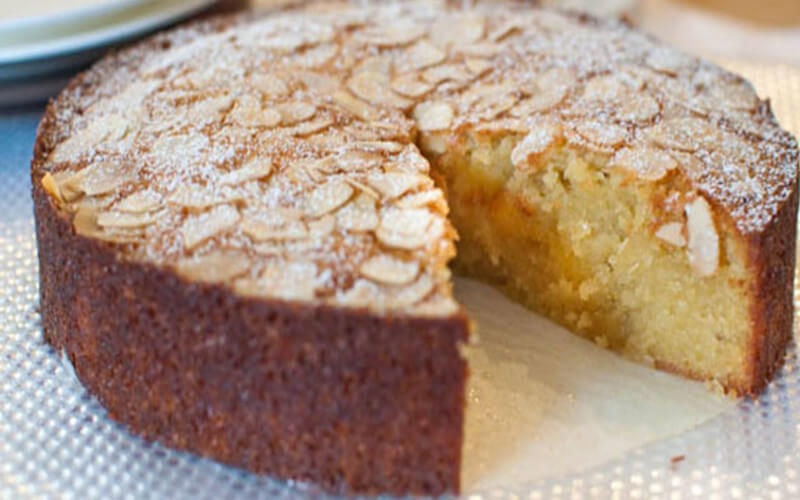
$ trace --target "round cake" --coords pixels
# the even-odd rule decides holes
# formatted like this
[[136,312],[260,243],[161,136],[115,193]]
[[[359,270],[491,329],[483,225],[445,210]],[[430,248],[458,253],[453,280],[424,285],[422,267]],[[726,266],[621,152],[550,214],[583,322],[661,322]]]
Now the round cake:
[[515,300],[626,356],[745,396],[759,393],[779,367],[792,333],[798,154],[796,140],[777,126],[768,106],[742,78],[669,48],[619,23],[517,4],[432,1],[356,3],[323,1],[283,10],[201,21],[154,37],[109,56],[78,77],[48,107],[39,129],[31,170],[40,266],[42,316],[46,340],[69,357],[80,379],[116,419],[138,435],[260,473],[315,482],[334,492],[420,494],[458,492],[471,323],[451,293],[451,270],[494,283]]

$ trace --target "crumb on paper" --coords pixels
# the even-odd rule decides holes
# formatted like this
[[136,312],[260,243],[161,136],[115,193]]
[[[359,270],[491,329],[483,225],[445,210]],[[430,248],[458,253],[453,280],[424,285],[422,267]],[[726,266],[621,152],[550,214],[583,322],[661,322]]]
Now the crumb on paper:
[[672,471],[677,471],[678,465],[685,460],[686,456],[682,454],[672,457],[670,460],[670,467]]

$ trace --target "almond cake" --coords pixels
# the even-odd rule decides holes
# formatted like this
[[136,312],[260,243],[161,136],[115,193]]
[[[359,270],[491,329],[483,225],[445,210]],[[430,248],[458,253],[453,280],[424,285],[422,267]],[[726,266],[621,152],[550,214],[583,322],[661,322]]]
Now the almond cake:
[[38,132],[32,169],[45,338],[73,362],[78,377],[116,419],[143,437],[260,473],[316,482],[332,492],[437,494],[458,491],[470,321],[452,297],[449,262],[457,272],[492,282],[515,299],[586,337],[637,360],[746,395],[758,395],[780,365],[791,335],[798,157],[796,141],[780,127],[746,80],[659,44],[623,24],[518,4],[464,6],[462,1],[386,2],[357,5],[344,2],[318,2],[277,12],[216,18],[176,29],[109,56],[78,77],[48,107]]

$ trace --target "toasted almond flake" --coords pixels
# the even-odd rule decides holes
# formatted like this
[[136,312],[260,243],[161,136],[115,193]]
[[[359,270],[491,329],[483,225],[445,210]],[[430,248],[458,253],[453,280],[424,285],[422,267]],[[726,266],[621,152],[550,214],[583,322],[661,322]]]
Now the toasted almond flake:
[[205,255],[183,258],[178,261],[175,266],[179,274],[194,281],[219,283],[228,281],[244,274],[250,269],[251,264],[246,254],[237,251],[227,250],[218,250]]
[[107,212],[99,212],[96,219],[98,225],[107,228],[131,228],[147,226],[158,220],[158,216],[152,213],[129,213],[111,211]]
[[644,146],[635,148],[625,148],[618,151],[612,159],[610,165],[620,167],[633,173],[639,178],[645,180],[653,181],[661,179],[670,171],[677,167],[677,163],[673,157],[667,153],[651,147]]
[[523,168],[530,165],[531,156],[539,154],[543,152],[552,144],[561,137],[561,129],[559,125],[551,123],[543,123],[536,126],[516,145],[511,154],[511,161],[514,166],[518,168]]
[[660,107],[658,103],[653,97],[647,95],[638,94],[627,97],[620,106],[619,117],[624,120],[633,121],[645,121],[650,120],[656,116],[660,111]]
[[380,173],[376,172],[368,176],[368,183],[380,193],[384,199],[390,200],[398,197],[409,191],[414,190],[423,186],[431,186],[432,182],[429,177],[421,174],[402,172],[392,172]]
[[321,238],[332,234],[336,227],[336,216],[329,214],[327,214],[319,219],[308,221],[308,225],[310,236],[313,238]]
[[322,131],[333,125],[334,121],[328,117],[320,117],[313,120],[300,123],[296,125],[290,130],[293,135],[300,137],[308,136]]
[[388,255],[376,255],[363,262],[359,268],[361,275],[375,282],[391,285],[404,285],[410,283],[415,279],[419,272],[419,263],[415,261],[406,261],[395,258]]
[[630,90],[619,76],[615,74],[605,74],[594,77],[585,84],[581,98],[586,101],[600,101],[611,102],[620,101],[629,96]]
[[357,232],[362,232],[375,230],[378,226],[379,222],[377,211],[375,205],[375,198],[367,194],[362,192],[354,198],[352,202],[341,208],[336,214],[338,226],[346,230]]
[[247,162],[244,166],[226,173],[219,177],[219,185],[237,185],[254,180],[262,179],[270,175],[272,171],[272,159],[269,157],[256,157]]
[[490,32],[487,38],[492,41],[499,41],[505,38],[514,32],[524,30],[526,26],[524,22],[514,16],[513,18],[505,21]]
[[481,58],[472,57],[465,60],[465,64],[468,70],[476,76],[481,76],[485,73],[489,71],[493,66],[491,62]]
[[404,109],[410,107],[413,102],[396,94],[390,89],[390,85],[385,76],[377,73],[365,71],[356,74],[347,81],[347,87],[354,95],[375,105],[381,105],[395,107]]
[[266,96],[271,98],[278,97],[282,97],[288,95],[289,89],[284,80],[275,74],[260,74],[251,77],[249,80],[254,87],[260,91]]
[[757,94],[750,84],[745,80],[737,80],[730,82],[720,82],[710,86],[711,95],[720,101],[725,108],[748,111],[754,109],[757,104]]
[[208,212],[200,215],[189,216],[183,223],[179,230],[184,242],[186,249],[191,249],[203,242],[227,231],[233,228],[240,221],[240,215],[236,209],[228,205],[224,205],[215,208]]
[[716,272],[719,262],[719,237],[716,231],[710,207],[704,197],[699,196],[685,207],[687,219],[688,247],[687,248],[689,263],[693,270],[701,277],[707,277],[712,275]]
[[421,76],[424,81],[435,85],[446,81],[465,82],[470,80],[474,77],[463,64],[445,64],[429,68],[424,71]]
[[686,245],[686,239],[683,234],[683,224],[679,222],[670,222],[661,225],[655,233],[655,236],[665,242],[678,247],[682,247]]
[[297,72],[294,76],[303,83],[308,90],[316,91],[324,95],[328,95],[335,91],[339,86],[339,81],[328,75],[315,72]]
[[502,52],[502,45],[490,42],[479,42],[466,45],[458,46],[454,48],[457,52],[468,57],[483,58],[491,58]]
[[380,152],[393,154],[401,152],[403,149],[403,145],[395,141],[359,141],[348,144],[348,146],[354,149],[367,151],[370,152]]
[[680,72],[682,68],[689,67],[692,62],[691,58],[674,49],[666,47],[658,47],[651,51],[646,59],[645,63],[652,68],[657,71],[672,75],[676,75]]
[[195,126],[199,127],[209,122],[217,120],[220,114],[227,112],[233,106],[234,100],[231,96],[223,95],[224,96],[213,97],[196,101],[185,111],[185,118],[186,122]]
[[187,183],[188,184],[181,184],[171,193],[167,197],[167,202],[174,205],[195,210],[201,210],[218,205],[242,201],[244,197],[243,193],[231,187],[226,186],[218,187]]
[[116,204],[115,209],[122,212],[135,213],[142,213],[157,210],[163,206],[163,199],[157,192],[151,189],[146,189],[136,192],[126,197]]
[[432,292],[435,286],[433,279],[428,274],[423,274],[415,282],[410,285],[400,287],[392,291],[389,300],[390,305],[397,308],[403,308],[414,305],[422,300]]
[[409,44],[422,37],[425,33],[425,29],[417,23],[410,21],[400,20],[391,23],[377,26],[372,26],[356,32],[354,38],[363,43],[380,47],[395,47]]
[[374,121],[378,119],[381,113],[375,108],[363,101],[354,97],[346,91],[340,90],[334,93],[331,97],[335,103],[356,116],[365,121]]
[[576,132],[583,138],[592,143],[602,146],[616,146],[622,143],[627,138],[627,131],[622,127],[612,124],[593,121],[582,121],[576,125]]
[[662,147],[675,149],[680,151],[693,152],[704,147],[714,147],[718,145],[721,139],[721,133],[704,120],[697,118],[677,118],[662,121],[650,128],[647,132],[648,138],[655,144]]
[[415,315],[431,317],[444,317],[452,315],[459,311],[459,306],[452,298],[440,296],[420,303],[413,307],[413,312]]
[[120,244],[131,243],[136,241],[142,235],[138,230],[112,229],[114,228],[104,229],[97,224],[97,215],[95,211],[91,210],[79,210],[73,219],[73,226],[77,234],[107,242]]
[[403,209],[391,208],[382,215],[379,227],[376,232],[376,236],[381,243],[389,247],[413,250],[424,246],[431,238],[429,231],[436,218],[432,212],[426,209]]
[[415,119],[420,130],[425,131],[447,130],[452,124],[454,117],[454,113],[452,108],[449,104],[438,102],[423,102],[416,106],[413,113]]
[[433,89],[433,85],[419,80],[415,74],[407,74],[396,78],[393,80],[391,85],[393,90],[399,94],[410,97],[418,98],[423,96],[428,93]]
[[55,147],[49,159],[51,163],[56,163],[75,160],[88,151],[94,150],[97,146],[106,141],[118,141],[127,135],[130,128],[129,120],[122,115],[114,113],[95,118],[87,124],[85,128],[74,132],[65,140]]
[[435,188],[409,194],[397,200],[396,205],[399,208],[421,208],[428,207],[443,215],[447,215],[448,211],[448,207],[442,190]]
[[293,101],[281,105],[276,108],[276,111],[281,115],[281,124],[286,125],[291,125],[311,119],[317,113],[317,108],[312,104],[300,101]]
[[380,199],[380,194],[368,185],[358,180],[350,178],[344,180],[349,184],[355,189],[375,200]]
[[424,39],[407,48],[404,54],[403,61],[403,69],[412,70],[419,70],[443,62],[446,58],[446,53]]
[[288,300],[308,301],[314,299],[317,282],[318,268],[313,262],[288,262],[273,264],[266,268],[258,279],[245,278],[237,280],[234,284],[235,290],[243,295],[261,297],[273,297]]
[[133,179],[135,173],[133,169],[121,163],[115,162],[96,162],[84,168],[71,177],[65,180],[61,186],[61,191],[63,196],[65,190],[73,190],[81,192],[89,196],[95,196],[109,193],[116,190]]
[[475,105],[475,112],[483,119],[492,119],[501,114],[506,112],[514,106],[519,99],[516,95],[511,93],[507,94],[501,94],[492,94],[484,97]]
[[275,225],[263,220],[252,218],[245,218],[241,224],[241,228],[244,233],[255,241],[280,240],[288,240],[303,239],[309,237],[309,232],[305,224],[300,220],[287,221],[279,225]]
[[63,202],[64,201],[60,192],[59,186],[58,185],[49,171],[42,177],[41,182],[42,186],[48,194],[54,198],[59,202]]
[[449,16],[441,17],[434,22],[429,35],[434,44],[441,47],[448,46],[455,43],[462,44],[467,44],[478,41],[483,38],[485,30],[485,19],[481,15],[470,13],[462,13]]
[[335,210],[349,200],[354,192],[353,188],[343,180],[334,179],[323,184],[314,189],[309,195],[306,201],[306,214],[311,217],[319,217]]
[[535,113],[546,111],[551,109],[558,105],[564,100],[566,93],[565,89],[552,89],[539,92],[531,96],[520,101],[510,112],[513,116],[525,118]]
[[331,44],[324,44],[306,50],[302,53],[296,56],[296,64],[302,67],[311,68],[322,66],[333,58],[338,52],[338,46]]
[[237,103],[230,116],[232,120],[243,126],[250,127],[262,126],[271,128],[280,124],[282,118],[280,113],[273,109],[262,109],[260,101],[250,96],[243,96],[238,99]]
[[475,133],[487,133],[491,134],[508,132],[516,134],[524,134],[528,132],[530,128],[523,119],[512,118],[502,118],[478,124],[475,128]]

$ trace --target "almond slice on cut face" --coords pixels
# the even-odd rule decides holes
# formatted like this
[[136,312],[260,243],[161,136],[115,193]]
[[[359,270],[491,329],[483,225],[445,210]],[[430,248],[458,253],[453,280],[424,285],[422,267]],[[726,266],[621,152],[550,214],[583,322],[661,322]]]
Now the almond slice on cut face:
[[677,247],[684,247],[686,244],[686,239],[683,234],[683,224],[679,222],[669,222],[660,226],[655,233],[655,236],[665,242]]
[[719,237],[715,227],[710,206],[703,196],[698,196],[695,200],[686,205],[685,211],[687,219],[688,245],[687,249],[690,267],[701,277],[708,277],[715,273],[719,264]]

